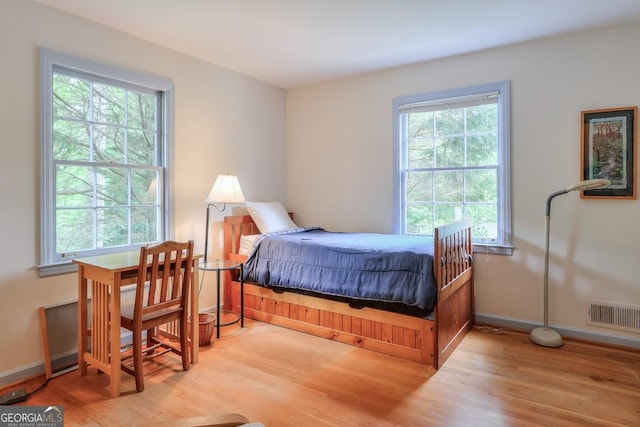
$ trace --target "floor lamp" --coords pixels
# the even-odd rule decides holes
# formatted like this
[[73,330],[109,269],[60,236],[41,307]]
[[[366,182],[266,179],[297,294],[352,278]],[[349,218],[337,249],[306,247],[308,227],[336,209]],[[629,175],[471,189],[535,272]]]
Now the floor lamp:
[[[238,176],[226,174],[218,176],[206,200],[207,205],[206,210],[206,223],[205,238],[204,263],[207,263],[208,252],[210,208],[213,206],[218,212],[222,212],[226,208],[226,204],[237,204],[246,203],[240,186],[237,177]],[[222,209],[218,209],[217,204],[223,204]]]
[[545,233],[545,247],[544,270],[544,325],[531,331],[530,336],[530,340],[536,344],[548,347],[558,347],[563,344],[563,340],[559,333],[549,327],[548,322],[549,313],[548,300],[548,281],[549,259],[549,242],[550,220],[551,202],[554,197],[574,191],[582,191],[610,185],[610,181],[606,179],[593,179],[580,182],[572,187],[555,192],[549,195],[546,204]]

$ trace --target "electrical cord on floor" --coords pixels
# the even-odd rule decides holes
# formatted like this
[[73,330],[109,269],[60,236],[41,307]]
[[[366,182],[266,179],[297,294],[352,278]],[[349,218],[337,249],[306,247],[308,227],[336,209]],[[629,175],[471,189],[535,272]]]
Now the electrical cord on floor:
[[502,328],[492,327],[491,327],[487,325],[476,325],[476,329],[481,332],[488,333],[492,333],[499,334],[503,332]]
[[25,401],[32,396],[37,393],[44,389],[50,380],[56,377],[67,373],[77,369],[78,368],[77,364],[72,366],[69,366],[55,373],[51,376],[49,378],[45,378],[44,382],[37,387],[32,391],[27,393],[26,388],[22,388],[0,395],[0,406],[13,405],[13,404]]
[[48,377],[41,385],[31,392],[27,393],[26,388],[22,388],[0,395],[0,406],[7,406],[26,401],[30,397],[44,388],[50,379]]
[[44,382],[35,389],[32,391],[26,394],[27,398],[28,398],[42,390],[48,383],[50,379],[51,378],[46,378]]
[[512,332],[522,332],[515,329],[505,328],[501,327],[497,327],[486,325],[476,325],[475,328],[479,331],[484,333],[488,333],[501,334],[505,332],[511,331]]

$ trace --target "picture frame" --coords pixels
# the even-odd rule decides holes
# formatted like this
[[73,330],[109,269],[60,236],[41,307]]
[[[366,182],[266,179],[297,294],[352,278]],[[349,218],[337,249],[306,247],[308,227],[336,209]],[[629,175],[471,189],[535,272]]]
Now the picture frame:
[[581,191],[581,198],[604,198],[637,199],[636,179],[637,171],[636,163],[637,137],[636,123],[637,115],[637,106],[630,107],[583,111],[581,113],[581,180],[598,179],[598,178],[611,180],[611,185],[595,189]]

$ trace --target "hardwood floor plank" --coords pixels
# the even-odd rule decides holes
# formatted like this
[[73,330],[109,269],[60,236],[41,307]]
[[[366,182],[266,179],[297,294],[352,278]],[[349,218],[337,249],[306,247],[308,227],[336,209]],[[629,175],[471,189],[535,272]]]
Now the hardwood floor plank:
[[[85,378],[74,371],[52,379],[44,389],[29,398],[25,405],[60,405],[64,407],[66,426],[127,426],[175,419],[236,412],[268,426],[631,426],[640,425],[640,352],[566,340],[563,347],[555,349],[540,347],[531,343],[526,333],[515,332],[491,333],[492,329],[477,328],[471,331],[439,372],[428,366],[255,321],[247,320],[244,330],[235,325],[222,329],[222,338],[201,349],[200,362],[186,372],[181,371],[180,359],[170,354],[145,366],[145,392],[136,393],[133,377],[123,375],[123,396],[110,398],[108,376],[98,374],[92,367]],[[43,380],[37,377],[23,385],[30,391]]]

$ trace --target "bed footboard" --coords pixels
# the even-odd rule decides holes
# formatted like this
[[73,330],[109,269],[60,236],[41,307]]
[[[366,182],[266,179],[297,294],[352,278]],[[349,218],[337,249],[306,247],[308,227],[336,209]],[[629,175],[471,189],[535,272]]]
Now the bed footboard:
[[473,256],[471,229],[471,221],[462,220],[435,228],[434,270],[438,289],[435,310],[436,347],[435,364],[438,369],[443,364],[474,324]]

